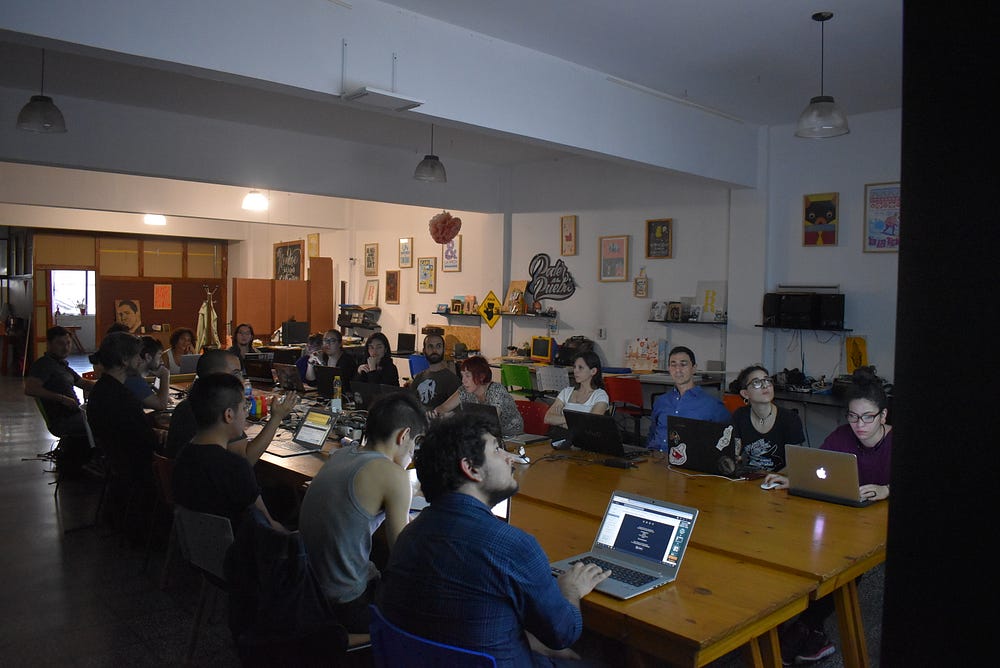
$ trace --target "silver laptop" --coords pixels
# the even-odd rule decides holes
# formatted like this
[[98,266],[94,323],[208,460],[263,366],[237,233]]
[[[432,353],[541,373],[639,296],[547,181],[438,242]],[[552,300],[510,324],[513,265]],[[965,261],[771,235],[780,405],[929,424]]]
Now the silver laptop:
[[268,447],[268,452],[281,457],[286,457],[314,453],[322,449],[334,425],[334,417],[331,412],[315,407],[307,408],[305,413],[300,420],[293,435],[290,440],[273,440]]
[[271,363],[271,369],[273,370],[277,384],[283,389],[288,390],[293,390],[300,393],[306,392],[306,388],[303,384],[297,367],[293,364]]
[[696,509],[636,495],[618,490],[613,493],[591,551],[552,564],[553,575],[559,575],[578,562],[595,563],[614,572],[611,576],[596,586],[597,590],[620,599],[628,599],[671,582],[676,578],[698,514]]
[[789,480],[789,494],[858,507],[869,505],[870,501],[860,499],[857,459],[854,454],[831,451],[801,446],[786,445],[786,473]]
[[185,374],[196,373],[198,360],[200,359],[200,354],[183,354],[179,362],[179,374]]

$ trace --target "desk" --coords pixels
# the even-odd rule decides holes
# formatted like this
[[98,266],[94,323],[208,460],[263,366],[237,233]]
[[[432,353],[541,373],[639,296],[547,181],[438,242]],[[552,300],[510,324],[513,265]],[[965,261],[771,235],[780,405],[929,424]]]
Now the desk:
[[611,491],[619,489],[699,508],[700,512],[690,545],[814,580],[813,599],[833,593],[838,615],[845,666],[868,666],[868,660],[854,578],[884,561],[888,505],[880,502],[861,509],[791,496],[785,491],[763,491],[754,481],[730,481],[716,477],[692,476],[668,469],[663,458],[655,456],[637,468],[624,470],[566,460],[538,460],[520,475],[520,497],[597,519],[603,516]]

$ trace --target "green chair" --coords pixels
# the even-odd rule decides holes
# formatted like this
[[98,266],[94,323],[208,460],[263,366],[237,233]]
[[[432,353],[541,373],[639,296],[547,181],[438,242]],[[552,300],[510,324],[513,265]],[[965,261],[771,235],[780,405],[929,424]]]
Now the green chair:
[[539,394],[534,388],[530,369],[527,365],[509,364],[501,364],[501,383],[507,390],[511,394],[523,396],[533,401]]

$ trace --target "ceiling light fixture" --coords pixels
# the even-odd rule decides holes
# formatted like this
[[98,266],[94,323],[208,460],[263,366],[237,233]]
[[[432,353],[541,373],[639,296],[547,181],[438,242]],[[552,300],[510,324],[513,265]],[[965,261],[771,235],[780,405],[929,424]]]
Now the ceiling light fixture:
[[269,205],[269,201],[267,196],[257,190],[252,190],[243,198],[242,205],[243,210],[259,212],[268,210]]
[[821,95],[811,98],[809,105],[804,109],[799,118],[795,136],[805,138],[828,138],[844,135],[850,132],[846,115],[836,104],[833,97],[824,94],[825,22],[833,17],[833,12],[818,12],[812,15],[812,19],[820,23],[821,27]]
[[164,215],[158,214],[145,214],[143,220],[146,225],[161,226],[166,226],[166,219]]
[[429,182],[447,182],[446,171],[438,156],[434,155],[433,141],[434,133],[434,126],[432,123],[431,128],[431,145],[430,154],[425,155],[423,160],[416,167],[413,178],[419,180]]
[[44,95],[45,55],[44,48],[42,52],[40,94],[31,96],[30,100],[19,112],[17,120],[17,128],[23,131],[39,133],[66,133],[67,129],[62,113],[54,103],[51,97]]
[[345,101],[358,103],[374,107],[398,112],[405,111],[421,106],[424,102],[418,99],[404,96],[394,92],[367,86],[365,86],[342,96]]

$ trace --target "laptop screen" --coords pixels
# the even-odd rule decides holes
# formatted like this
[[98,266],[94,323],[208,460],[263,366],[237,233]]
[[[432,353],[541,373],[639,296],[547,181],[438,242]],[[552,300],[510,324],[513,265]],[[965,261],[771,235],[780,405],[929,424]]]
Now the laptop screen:
[[671,566],[679,565],[695,519],[693,512],[672,508],[616,493],[612,498],[604,518],[596,541],[598,546],[618,552]]
[[310,408],[302,418],[293,440],[304,445],[314,446],[320,448],[324,445],[325,441],[331,430],[333,417],[329,412],[311,409]]

